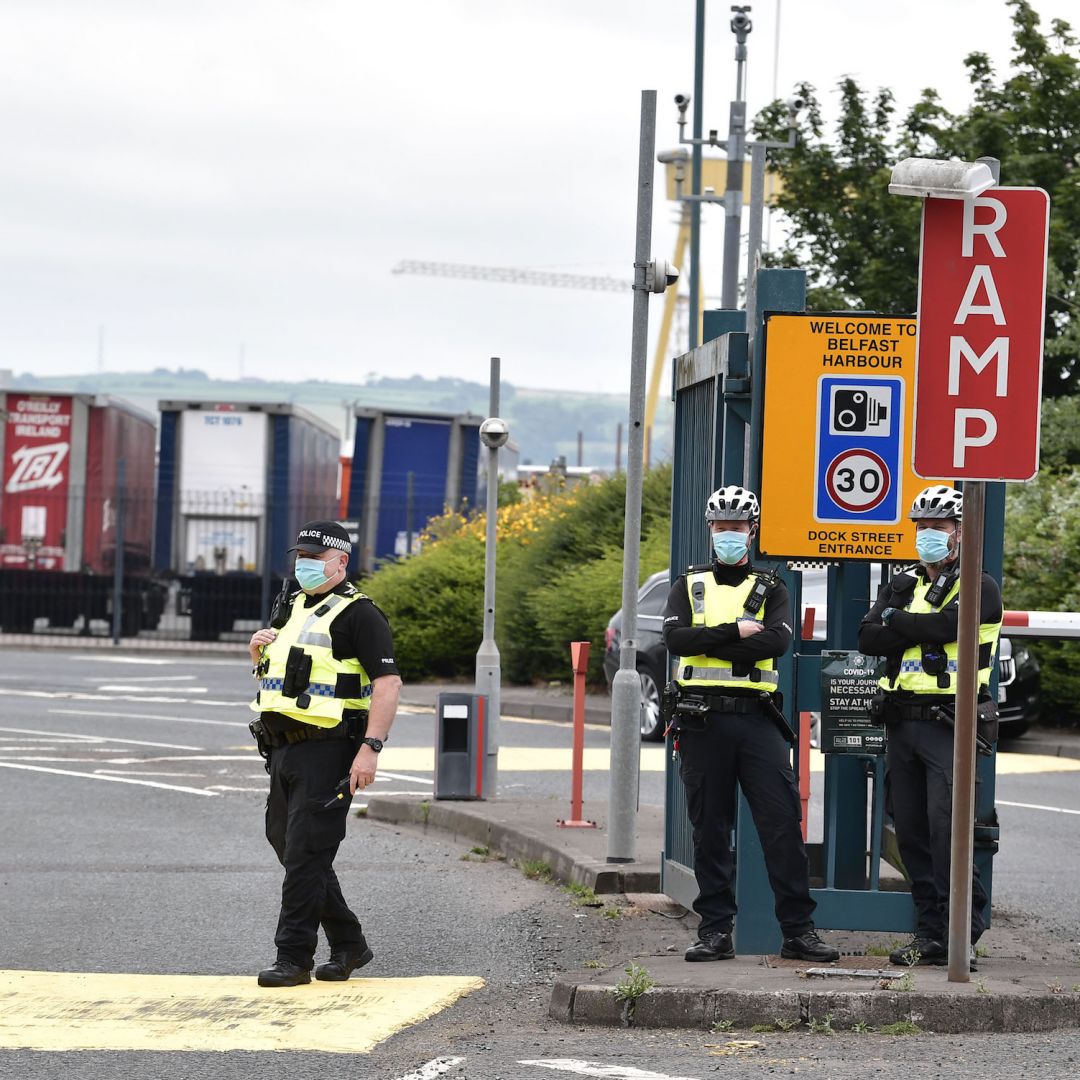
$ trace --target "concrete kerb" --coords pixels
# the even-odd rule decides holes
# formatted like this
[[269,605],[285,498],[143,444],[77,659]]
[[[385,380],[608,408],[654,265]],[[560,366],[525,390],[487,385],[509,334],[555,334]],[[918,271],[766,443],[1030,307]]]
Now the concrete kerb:
[[545,837],[521,828],[489,820],[481,811],[470,811],[469,804],[373,796],[368,802],[367,818],[390,823],[400,823],[436,828],[486,847],[511,861],[538,861],[548,864],[554,879],[560,882],[591,887],[597,894],[654,893],[659,891],[659,870],[645,865],[633,864],[619,865],[575,855],[556,846]]
[[[615,996],[615,986],[624,976],[621,968],[584,977],[567,974],[556,981],[550,997],[549,1015],[561,1022],[604,1026],[711,1029],[720,1021],[734,1031],[767,1025],[776,1030],[879,1031],[894,1024],[911,1025],[922,1031],[941,1034],[1046,1031],[1080,1026],[1080,993],[1074,991],[1050,992],[1001,978],[981,978],[969,984],[948,984],[943,970],[933,971],[931,987],[903,992],[845,980],[841,988],[815,988],[793,968],[781,969],[770,978],[760,977],[771,970],[763,966],[733,968],[725,965],[716,972],[716,982],[756,982],[756,987],[670,985],[675,979],[665,979],[663,969],[682,962],[680,957],[642,957],[637,960],[658,982],[629,1005]],[[771,982],[779,984],[799,977],[801,987],[760,985]],[[703,965],[715,971],[720,965]],[[919,979],[929,974],[919,969]]]

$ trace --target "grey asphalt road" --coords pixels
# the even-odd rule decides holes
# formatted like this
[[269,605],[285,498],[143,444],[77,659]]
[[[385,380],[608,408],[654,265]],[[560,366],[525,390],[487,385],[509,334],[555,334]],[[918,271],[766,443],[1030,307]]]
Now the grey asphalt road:
[[[117,657],[49,650],[7,650],[0,659],[0,813],[5,823],[0,859],[0,968],[63,971],[229,974],[252,973],[270,959],[280,873],[260,830],[266,778],[246,730],[251,682],[246,665],[221,659]],[[378,956],[372,975],[480,974],[488,985],[434,1018],[404,1031],[343,1070],[341,1057],[316,1054],[81,1052],[62,1054],[0,1051],[0,1074],[28,1077],[362,1076],[398,1080],[437,1058],[461,1057],[444,1075],[485,1078],[575,1075],[550,1063],[567,1060],[651,1071],[661,1077],[702,1077],[726,1071],[797,1072],[809,1076],[907,1075],[913,1054],[924,1061],[919,1074],[959,1077],[1076,1075],[1080,1034],[995,1039],[761,1036],[762,1047],[734,1057],[713,1057],[723,1035],[569,1029],[546,1020],[547,991],[553,973],[684,945],[691,932],[682,924],[651,915],[614,920],[572,907],[566,896],[499,863],[462,862],[465,844],[354,818],[337,864],[346,890],[364,913]],[[1043,919],[1047,927],[1076,940],[1080,917],[1074,882],[1080,869],[1080,776],[1075,772],[1006,773],[998,780],[998,799],[1027,805],[1002,808],[1003,844],[996,865],[995,904]],[[506,722],[502,743],[519,748],[565,747],[570,733],[564,724]],[[540,795],[567,790],[563,773],[521,769],[500,772],[509,794]],[[432,715],[403,713],[394,730],[393,746],[431,746]],[[430,772],[404,769],[381,781],[381,789],[430,791]],[[642,802],[662,803],[662,772],[642,773]],[[606,774],[589,775],[585,797],[606,798]],[[607,731],[589,730],[588,746],[605,746]]]

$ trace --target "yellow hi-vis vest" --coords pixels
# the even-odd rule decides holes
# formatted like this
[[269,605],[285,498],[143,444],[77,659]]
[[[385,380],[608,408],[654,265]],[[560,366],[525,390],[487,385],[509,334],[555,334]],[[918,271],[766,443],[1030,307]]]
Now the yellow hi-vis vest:
[[[947,660],[946,669],[941,676],[928,674],[923,670],[922,649],[917,643],[904,652],[898,672],[893,679],[886,675],[879,680],[880,687],[887,691],[906,691],[917,694],[936,695],[956,695],[958,644],[955,640],[941,647]],[[994,623],[979,624],[979,664],[978,681],[980,689],[986,689],[990,681],[999,632],[1002,624],[1000,620]],[[926,601],[926,595],[933,583],[920,578],[914,589],[912,600],[904,609],[914,614],[922,614],[940,611],[959,594],[959,578],[953,585],[940,605],[936,608]]]
[[[371,684],[369,676],[356,658],[338,659],[333,657],[330,625],[349,605],[367,597],[357,591],[350,595],[329,592],[315,607],[305,607],[298,596],[294,598],[289,619],[271,644],[264,647],[262,661],[264,668],[260,681],[260,688],[250,706],[255,712],[275,712],[318,727],[331,728],[342,722],[344,711],[366,711],[370,706]],[[297,699],[281,693],[291,647],[301,647],[312,659],[309,684],[304,692],[309,703],[303,708]]]
[[[775,691],[779,680],[774,658],[758,661],[744,674],[736,675],[730,661],[701,655],[679,658],[675,679],[680,686],[716,690],[734,688]],[[690,599],[693,626],[715,626],[734,622],[745,616],[744,605],[758,577],[753,571],[738,585],[717,584],[714,573],[710,570],[691,572],[685,576]],[[760,620],[764,612],[764,601],[754,617]]]

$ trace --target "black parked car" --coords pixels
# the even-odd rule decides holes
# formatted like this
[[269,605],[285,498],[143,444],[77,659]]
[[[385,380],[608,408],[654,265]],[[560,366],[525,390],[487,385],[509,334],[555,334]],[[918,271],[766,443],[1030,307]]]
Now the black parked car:
[[[638,633],[637,668],[642,690],[641,733],[643,739],[659,741],[664,736],[660,720],[660,695],[669,678],[667,653],[662,640],[663,615],[670,587],[668,569],[649,576],[638,592]],[[1000,734],[1001,738],[1017,738],[1038,720],[1040,707],[1039,665],[1023,641],[1002,637],[998,646]],[[825,613],[825,573],[818,571],[803,574],[804,608],[815,607],[815,624],[823,629]],[[610,618],[605,637],[604,671],[609,687],[619,666],[621,609]]]

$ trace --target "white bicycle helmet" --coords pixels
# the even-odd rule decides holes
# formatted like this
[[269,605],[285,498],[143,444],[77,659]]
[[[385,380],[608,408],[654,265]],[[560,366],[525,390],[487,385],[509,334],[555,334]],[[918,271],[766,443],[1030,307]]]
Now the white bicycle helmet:
[[756,494],[738,485],[728,485],[713,492],[708,498],[704,517],[707,522],[718,521],[757,521],[760,515],[760,507]]
[[911,520],[928,519],[947,519],[962,520],[963,496],[959,490],[942,485],[934,485],[923,489],[914,499],[909,516]]

